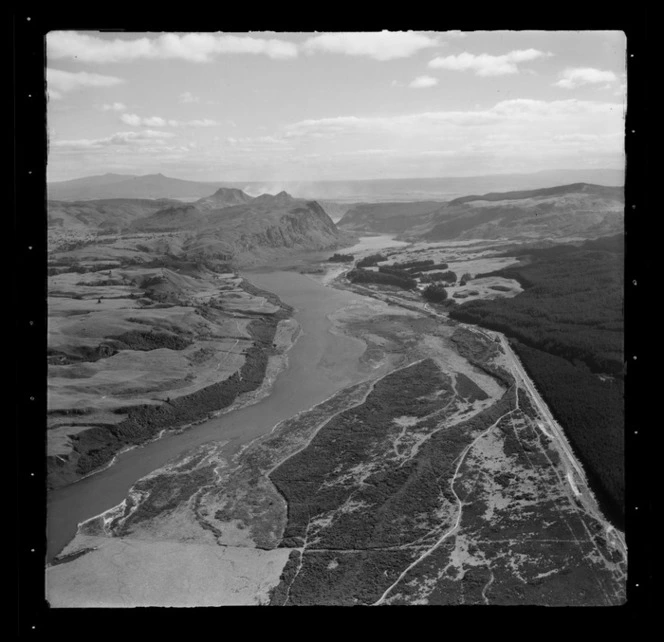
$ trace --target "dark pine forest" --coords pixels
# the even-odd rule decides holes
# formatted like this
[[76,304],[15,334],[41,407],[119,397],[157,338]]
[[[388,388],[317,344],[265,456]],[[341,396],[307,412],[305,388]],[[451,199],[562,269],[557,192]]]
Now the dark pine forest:
[[520,257],[520,263],[502,270],[475,276],[501,276],[519,281],[525,291],[515,297],[472,301],[449,310],[452,318],[502,332],[509,338],[521,361],[556,417],[561,423],[588,473],[598,498],[613,521],[622,526],[624,511],[623,298],[624,234],[573,245],[559,245],[545,249],[517,251],[505,255]]

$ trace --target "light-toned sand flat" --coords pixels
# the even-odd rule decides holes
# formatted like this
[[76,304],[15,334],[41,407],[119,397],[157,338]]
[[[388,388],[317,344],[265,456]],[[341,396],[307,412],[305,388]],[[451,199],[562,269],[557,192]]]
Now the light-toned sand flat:
[[109,538],[83,536],[79,535],[65,552],[91,548],[96,549],[70,562],[48,568],[46,575],[46,596],[53,608],[108,608],[150,606],[181,607],[234,605],[254,605],[266,600],[270,588],[277,584],[290,552],[286,549],[264,550],[251,548]]

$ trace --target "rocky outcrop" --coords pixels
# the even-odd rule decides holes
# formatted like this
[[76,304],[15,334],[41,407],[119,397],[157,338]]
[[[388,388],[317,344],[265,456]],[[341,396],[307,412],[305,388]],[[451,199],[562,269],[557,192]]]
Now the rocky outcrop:
[[197,208],[204,211],[221,209],[238,205],[246,204],[253,200],[251,196],[239,189],[233,188],[221,188],[210,196],[198,200],[195,204]]
[[243,253],[243,262],[250,262],[252,251],[259,255],[265,250],[312,250],[333,249],[342,245],[348,237],[341,233],[319,203],[295,198],[283,191],[275,195],[265,194],[254,198],[237,189],[221,188],[210,196],[191,203],[162,199],[157,201],[122,199],[81,203],[49,202],[49,229],[60,234],[69,231],[83,233],[128,232],[146,234],[171,233],[186,239],[185,254],[190,256],[228,258]]

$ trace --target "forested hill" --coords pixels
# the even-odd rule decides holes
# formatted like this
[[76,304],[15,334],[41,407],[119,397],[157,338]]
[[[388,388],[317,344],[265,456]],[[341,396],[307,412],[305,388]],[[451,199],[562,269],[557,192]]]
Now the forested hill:
[[586,183],[574,183],[576,184],[565,185],[533,190],[525,190],[506,192],[496,192],[483,195],[473,195],[461,197],[450,201],[448,205],[459,205],[475,201],[487,201],[520,200],[532,198],[543,198],[561,196],[572,193],[581,193],[609,199],[623,200],[624,196],[624,188],[622,187],[595,185]]
[[622,301],[624,249],[624,234],[586,242],[579,246],[564,244],[537,250],[528,250],[526,255],[521,257],[522,264],[491,273],[474,276],[501,276],[518,280],[526,290],[513,299],[477,300],[460,305],[452,313],[453,318],[492,327],[533,347],[547,351],[572,361],[581,361],[594,372],[620,376],[623,368],[622,346],[623,334]]
[[574,238],[591,239],[624,232],[624,187],[611,187],[586,183],[573,183],[543,189],[499,192],[465,196],[446,202],[387,202],[357,204],[350,208],[339,222],[340,227],[351,230],[382,234],[389,233],[398,234],[400,239],[414,241],[422,240],[431,241],[466,239],[520,239],[525,242],[545,238]]
[[518,355],[557,418],[561,422],[592,478],[597,481],[596,488],[610,514],[618,524],[622,520],[624,496],[623,319],[623,289],[624,235],[620,234],[586,242],[578,246],[563,244],[543,249],[511,253],[521,258],[522,263],[491,274],[517,279],[525,291],[513,298],[473,301],[459,305],[449,313],[452,318],[502,332],[512,339]]

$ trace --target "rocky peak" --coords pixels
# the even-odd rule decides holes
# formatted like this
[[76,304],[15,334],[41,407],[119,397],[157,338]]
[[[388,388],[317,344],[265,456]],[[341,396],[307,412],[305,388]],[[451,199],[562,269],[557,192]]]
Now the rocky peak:
[[284,191],[282,191],[275,195],[267,194],[264,194],[261,195],[255,199],[258,203],[262,203],[270,205],[276,205],[281,206],[289,204],[295,200],[291,195]]
[[222,187],[210,196],[200,199],[196,204],[203,209],[223,209],[223,208],[247,203],[253,200],[253,198],[241,190],[236,188],[232,188]]

